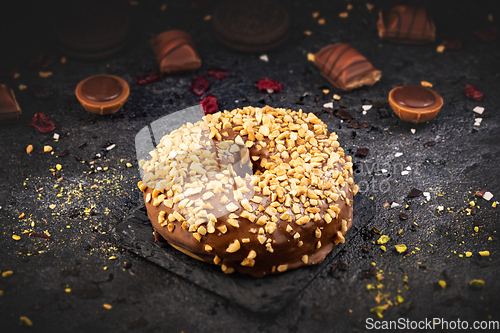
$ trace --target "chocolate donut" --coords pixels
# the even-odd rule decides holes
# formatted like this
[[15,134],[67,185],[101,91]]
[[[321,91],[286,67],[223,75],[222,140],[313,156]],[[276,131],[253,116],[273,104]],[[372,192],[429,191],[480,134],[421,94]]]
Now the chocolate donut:
[[175,248],[198,259],[219,265],[225,273],[239,272],[259,277],[321,262],[334,246],[345,241],[344,236],[352,225],[353,209],[353,198],[359,187],[353,184],[353,164],[339,144],[335,133],[329,134],[325,124],[312,113],[267,107],[263,108],[248,107],[208,115],[195,124],[189,123],[163,137],[155,150],[150,153],[152,158],[143,165],[144,173],[143,179],[138,185],[143,192],[148,214],[158,240],[165,240]]

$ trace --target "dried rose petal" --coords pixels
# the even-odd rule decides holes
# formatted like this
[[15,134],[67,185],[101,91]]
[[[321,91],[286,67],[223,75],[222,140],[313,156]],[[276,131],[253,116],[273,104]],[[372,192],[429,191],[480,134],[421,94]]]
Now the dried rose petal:
[[442,45],[448,50],[458,50],[462,49],[463,43],[461,38],[459,37],[453,37],[442,41],[441,45]]
[[33,85],[35,86],[30,86],[28,87],[28,91],[33,97],[38,99],[41,100],[47,100],[52,98],[55,96],[55,92],[49,88],[37,85]]
[[215,79],[221,79],[226,78],[229,74],[226,70],[219,68],[215,67],[211,67],[207,72],[209,76]]
[[218,102],[217,100],[213,95],[209,94],[209,95],[199,101],[198,105],[202,105],[205,115],[206,115],[218,112]]
[[55,129],[55,123],[51,120],[43,113],[36,113],[33,118],[31,122],[27,125],[35,127],[41,132],[44,133],[49,132]]
[[1,68],[0,71],[0,77],[9,77],[13,78],[15,76],[16,72],[16,68],[14,67],[10,67],[6,68]]
[[37,70],[45,68],[58,61],[59,57],[58,55],[53,53],[47,54],[46,52],[42,51],[35,51],[28,60],[27,63],[27,68]]
[[259,90],[267,90],[269,94],[275,91],[278,92],[278,93],[282,91],[282,87],[281,83],[275,80],[267,78],[263,78],[258,81],[257,86]]
[[465,95],[469,98],[479,102],[480,101],[483,99],[483,95],[481,91],[480,91],[476,88],[475,87],[470,85],[466,85],[465,91]]
[[193,79],[193,80],[191,84],[191,90],[195,95],[200,96],[204,94],[208,88],[209,87],[209,83],[208,79],[204,76],[198,76]]
[[162,74],[158,72],[147,72],[135,78],[134,80],[137,84],[144,85],[156,82],[158,81],[162,78]]
[[493,26],[486,26],[474,29],[473,33],[482,40],[485,41],[492,41],[498,38],[500,35],[499,31]]

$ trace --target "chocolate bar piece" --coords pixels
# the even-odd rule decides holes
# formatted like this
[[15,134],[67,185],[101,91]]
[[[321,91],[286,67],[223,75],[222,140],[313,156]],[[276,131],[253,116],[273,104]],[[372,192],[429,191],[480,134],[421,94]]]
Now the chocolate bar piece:
[[380,39],[396,43],[413,44],[425,44],[435,41],[435,26],[433,21],[426,9],[422,7],[395,6],[391,9],[381,9],[379,13],[379,20],[377,24]]
[[8,86],[4,84],[0,84],[0,123],[4,124],[14,122],[18,119],[21,114],[21,111],[18,104],[16,100],[13,92]]
[[201,60],[197,52],[190,34],[184,31],[178,30],[170,30],[160,34],[151,40],[151,45],[161,72],[171,74],[191,72],[201,67]]
[[372,85],[380,79],[381,75],[381,71],[377,70],[369,61],[348,43],[336,43],[338,44],[329,45],[323,48],[314,55],[314,63],[320,70],[321,75],[323,76],[335,86],[344,91],[348,91],[366,85]]

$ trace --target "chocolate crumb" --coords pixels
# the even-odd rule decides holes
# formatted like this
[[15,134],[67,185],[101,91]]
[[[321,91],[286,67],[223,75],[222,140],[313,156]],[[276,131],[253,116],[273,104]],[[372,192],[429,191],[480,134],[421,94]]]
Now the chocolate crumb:
[[67,155],[68,151],[67,149],[66,149],[62,151],[57,154],[57,157],[62,157]]
[[420,190],[415,188],[412,188],[412,189],[408,195],[408,197],[413,198],[417,197],[421,195],[422,195],[423,191]]
[[477,214],[477,209],[474,207],[472,207],[471,210],[471,215],[473,216]]
[[84,141],[82,142],[76,147],[80,148],[84,147],[87,143],[88,142]]
[[362,121],[364,122],[360,122],[359,125],[360,128],[368,128],[370,125],[371,124],[367,121]]
[[372,105],[372,107],[377,108],[387,108],[388,104],[387,102],[383,101],[376,101],[378,102],[374,102],[370,105]]
[[476,220],[475,222],[474,220],[474,225],[477,226],[484,226],[484,221],[482,220]]
[[360,127],[360,126],[357,121],[358,120],[354,119],[350,121],[348,125],[348,129],[349,128],[359,129]]
[[356,152],[356,156],[362,157],[363,158],[367,156],[369,152],[369,149],[367,148],[358,148]]
[[135,320],[127,324],[126,327],[128,330],[133,329],[141,328],[146,326],[150,323],[143,317],[140,317]]
[[96,298],[99,296],[99,292],[98,288],[94,285],[88,284],[84,284],[82,288],[77,289],[73,291],[73,293],[83,299],[90,298]]
[[360,278],[364,280],[365,279],[369,279],[375,276],[376,276],[376,272],[374,267],[371,267],[367,270],[363,271]]
[[404,213],[400,213],[400,220],[406,220],[408,219],[408,215]]
[[426,148],[430,146],[434,146],[436,142],[433,140],[429,141],[428,141],[424,143],[424,147]]
[[368,246],[364,246],[362,249],[363,252],[365,253],[369,253],[370,252],[370,248]]

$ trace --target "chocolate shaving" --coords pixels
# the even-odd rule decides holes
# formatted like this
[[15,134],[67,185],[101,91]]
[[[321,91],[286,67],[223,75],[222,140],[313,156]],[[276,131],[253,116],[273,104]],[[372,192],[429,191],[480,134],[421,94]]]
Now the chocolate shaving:
[[424,143],[424,147],[426,148],[430,146],[434,146],[436,142],[433,140],[429,141],[428,141]]
[[400,220],[406,220],[408,219],[408,215],[404,213],[400,213]]
[[82,142],[76,147],[80,148],[84,147],[87,143],[88,142],[84,141]]
[[363,252],[365,253],[369,253],[370,252],[370,248],[368,246],[364,246],[362,249]]
[[67,149],[66,149],[62,151],[57,154],[57,157],[62,157],[67,155],[68,151]]
[[419,190],[420,189],[413,188],[408,195],[408,197],[413,198],[417,197],[421,195],[422,195],[423,191]]
[[370,125],[371,124],[367,121],[362,121],[364,122],[360,122],[359,125],[360,128],[368,128]]

